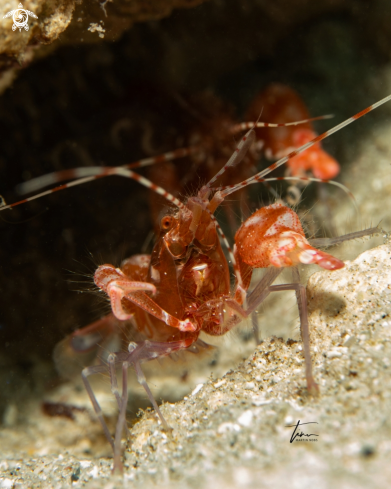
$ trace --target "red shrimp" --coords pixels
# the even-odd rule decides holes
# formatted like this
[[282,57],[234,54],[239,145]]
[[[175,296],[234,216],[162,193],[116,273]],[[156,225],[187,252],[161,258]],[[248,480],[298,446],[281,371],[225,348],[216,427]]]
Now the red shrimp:
[[[101,321],[74,334],[68,339],[68,347],[86,353],[96,345],[96,335],[106,339],[116,327],[129,320],[139,337],[129,343],[126,351],[111,353],[99,364],[83,369],[82,378],[96,413],[114,453],[114,469],[121,469],[121,438],[126,425],[126,408],[128,396],[128,368],[134,367],[139,382],[143,386],[165,429],[169,428],[148,386],[141,367],[142,362],[169,355],[173,352],[195,348],[201,331],[213,336],[222,335],[251,315],[271,292],[294,289],[298,303],[305,360],[305,375],[309,392],[316,395],[319,390],[312,374],[306,292],[304,286],[299,283],[298,264],[316,264],[328,270],[334,270],[344,266],[343,262],[316,248],[306,239],[298,217],[293,210],[280,204],[274,204],[260,209],[244,222],[235,236],[235,245],[232,251],[214,216],[215,209],[232,193],[251,184],[285,178],[264,178],[269,173],[348,124],[391,99],[390,95],[297,149],[259,173],[235,185],[216,188],[212,186],[226,170],[242,161],[255,139],[255,133],[252,128],[242,139],[227,163],[196,195],[183,202],[165,190],[138,174],[124,167],[104,168],[96,175],[85,177],[10,205],[1,205],[2,211],[51,193],[99,178],[115,175],[133,179],[160,195],[177,208],[161,219],[159,235],[151,255],[137,255],[125,261],[119,269],[108,263],[97,268],[94,278],[95,284],[109,297],[112,313]],[[90,375],[109,371],[112,391],[116,398],[120,412],[113,441],[88,379]],[[292,283],[280,285],[272,285],[284,267],[292,270]],[[249,292],[253,268],[266,268],[266,274]],[[236,280],[231,291],[229,264],[223,252],[218,233],[230,256]],[[378,232],[377,227],[334,239],[338,242]],[[122,367],[122,391],[120,395],[115,372],[116,367]],[[305,177],[288,177],[287,180],[316,181],[320,179]],[[330,245],[330,240],[316,239],[317,246]]]
[[[261,113],[264,120],[276,123],[291,122],[310,118],[310,114],[303,101],[296,91],[282,84],[275,83],[270,85],[252,100],[245,117],[252,120]],[[257,137],[263,142],[263,149],[267,159],[279,159],[312,140],[317,136],[310,121],[297,126],[289,126],[272,130],[268,128],[256,128]],[[333,179],[340,173],[340,167],[337,161],[322,149],[319,141],[306,151],[289,160],[287,164],[289,174],[293,176],[303,176],[308,172],[316,178],[323,179]]]

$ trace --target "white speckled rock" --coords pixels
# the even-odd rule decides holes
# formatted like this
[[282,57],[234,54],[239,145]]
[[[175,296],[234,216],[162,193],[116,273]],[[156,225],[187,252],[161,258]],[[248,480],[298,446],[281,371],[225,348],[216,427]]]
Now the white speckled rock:
[[321,350],[330,349],[335,345],[342,346],[341,341],[334,338],[342,332],[350,336],[342,342],[351,344],[354,338],[364,326],[381,326],[385,328],[383,332],[391,331],[391,320],[389,316],[391,312],[391,244],[386,244],[363,253],[353,262],[347,262],[344,268],[335,272],[319,272],[312,275],[309,280],[307,290],[312,336],[313,342],[321,342]]

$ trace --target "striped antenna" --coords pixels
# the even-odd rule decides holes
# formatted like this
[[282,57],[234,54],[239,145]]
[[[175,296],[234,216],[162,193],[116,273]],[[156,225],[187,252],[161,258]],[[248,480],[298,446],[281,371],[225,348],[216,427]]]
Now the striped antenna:
[[237,283],[241,285],[242,281],[239,269],[232,249],[222,229],[213,213],[207,208],[206,208],[219,233],[222,240],[227,250],[229,257],[231,261],[235,276]]
[[[302,181],[307,183],[312,182],[325,183],[333,185],[343,190],[349,197],[352,201],[358,213],[358,207],[357,202],[352,192],[344,185],[340,183],[333,180],[329,180],[321,179],[313,177],[303,177],[285,176],[283,177],[275,177],[263,179],[263,178],[258,179],[257,182],[264,183],[275,181]],[[218,188],[212,188],[211,191],[218,191]]]
[[179,200],[171,194],[162,188],[156,185],[146,178],[128,169],[121,167],[105,167],[100,169],[100,174],[86,177],[75,180],[66,184],[61,185],[57,187],[43,192],[9,205],[0,205],[0,211],[13,208],[17,206],[40,198],[65,189],[73,187],[108,176],[117,175],[132,179],[138,182],[142,185],[162,196],[168,201],[172,203],[181,209],[186,209],[185,205]]
[[205,210],[210,214],[211,219],[214,223],[217,230],[220,235],[222,241],[227,250],[229,257],[231,261],[235,276],[237,284],[242,285],[243,283],[239,268],[236,261],[234,253],[228,241],[228,240],[223,231],[212,211],[207,208],[206,206]]
[[311,141],[300,147],[274,163],[264,170],[253,176],[235,185],[232,185],[220,188],[220,196],[224,198],[241,188],[243,188],[249,185],[262,181],[262,178],[277,168],[283,165],[290,159],[300,154],[317,143],[321,141],[365,115],[371,111],[391,100],[391,94],[381,100],[365,109],[348,119],[331,129],[316,137]]
[[241,159],[242,160],[249,148],[255,140],[255,132],[251,128],[241,140],[233,153],[226,164],[221,169],[205,186],[210,188],[210,187],[218,178],[220,176],[230,167],[233,167],[240,163]]
[[[48,186],[54,185],[67,180],[72,180],[92,176],[97,176],[103,172],[105,167],[97,166],[92,166],[90,167],[82,167],[49,173],[20,184],[16,188],[16,190],[19,195],[24,195],[28,193],[36,192]],[[132,169],[139,168],[173,160],[200,152],[200,147],[195,147],[182,148],[153,157],[146,158],[129,164],[121,165],[122,168]]]
[[324,120],[333,118],[334,116],[332,113],[327,115],[319,116],[302,120],[288,123],[277,123],[255,122],[243,122],[232,126],[230,130],[231,134],[235,134],[244,130],[248,130],[254,128],[272,128],[292,126],[296,126],[302,124],[319,120]]

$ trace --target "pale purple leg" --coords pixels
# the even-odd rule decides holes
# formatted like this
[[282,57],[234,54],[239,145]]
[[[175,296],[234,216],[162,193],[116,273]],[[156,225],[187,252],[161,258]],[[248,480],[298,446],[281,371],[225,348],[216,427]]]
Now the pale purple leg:
[[290,290],[294,290],[296,294],[300,318],[302,340],[304,349],[306,376],[308,391],[313,394],[318,393],[318,387],[313,378],[312,371],[312,366],[310,350],[310,341],[308,320],[306,291],[304,286],[299,283],[300,277],[297,267],[292,267],[292,275],[293,283],[289,284],[275,285],[271,285],[278,275],[282,272],[283,268],[272,268],[268,269],[264,276],[247,298],[247,307],[246,311],[247,315],[253,314],[256,309],[266,298],[272,292]]
[[143,386],[146,392],[149,399],[153,406],[161,421],[165,431],[169,432],[172,430],[169,426],[159,408],[147,383],[144,375],[142,371],[141,367],[139,363],[135,363],[135,368],[138,382]]
[[110,375],[111,391],[117,400],[118,408],[121,409],[121,399],[119,393],[115,367],[116,363],[116,355],[115,353],[111,353],[108,358],[109,372]]
[[282,268],[269,267],[266,272],[262,278],[248,296],[246,300],[247,304],[245,311],[248,316],[255,311],[258,306],[263,302],[270,293],[269,287],[283,270]]
[[128,398],[128,374],[129,362],[124,361],[122,365],[122,397],[120,400],[120,410],[117,422],[114,445],[114,458],[113,471],[118,470],[122,471],[121,452],[121,442],[122,434],[123,430],[126,425],[126,410]]
[[[108,359],[110,379],[111,387],[111,391],[116,398],[118,406],[119,411],[121,411],[122,407],[122,402],[119,393],[115,367],[116,363],[116,355],[117,354],[113,353],[109,355]],[[125,430],[127,438],[131,437],[130,436],[130,433],[127,426],[126,421],[125,423]],[[127,400],[126,398],[126,402],[127,404]]]
[[305,367],[306,373],[307,387],[309,392],[314,395],[318,394],[319,390],[318,386],[314,380],[312,372],[312,365],[310,349],[310,340],[308,319],[307,302],[306,289],[302,284],[298,283],[300,279],[298,268],[292,267],[292,273],[293,283],[273,286],[269,287],[270,292],[289,290],[295,290],[300,318],[301,334],[304,347]]
[[106,437],[114,451],[114,443],[112,437],[105,421],[103,417],[103,414],[99,404],[94,394],[88,379],[89,376],[99,373],[103,373],[107,371],[107,367],[104,365],[95,366],[84,368],[81,374],[84,385],[89,396],[95,412],[97,417],[100,422]]
[[[121,455],[121,440],[123,431],[126,426],[126,409],[128,397],[128,369],[132,364],[136,371],[138,381],[144,388],[150,400],[162,423],[165,430],[171,431],[155,400],[149,388],[144,375],[141,369],[141,363],[161,357],[166,356],[191,346],[197,338],[196,334],[194,338],[190,337],[185,340],[173,342],[154,342],[146,341],[138,343],[129,343],[129,352],[122,352],[109,355],[108,360],[109,367],[102,365],[85,368],[82,373],[83,381],[97,416],[102,426],[106,436],[114,452],[114,460],[113,471],[122,470]],[[90,384],[87,379],[88,376],[93,374],[107,372],[108,368],[111,381],[111,389],[116,398],[119,409],[119,414],[116,429],[114,442],[106,424],[100,407],[93,392]],[[120,364],[122,367],[122,394],[120,397],[119,393],[115,370]]]
[[274,268],[269,268],[264,275],[260,281],[253,290],[247,297],[247,307],[245,311],[248,316],[251,315],[254,338],[257,346],[260,344],[259,329],[258,318],[257,314],[255,310],[266,298],[270,293],[269,287],[274,281],[280,273],[281,273],[282,269]]
[[255,312],[251,313],[252,325],[253,333],[256,344],[257,345],[259,345],[261,341],[260,342],[259,329],[258,316],[256,312],[254,311]]
[[360,238],[373,235],[382,232],[381,227],[373,227],[364,230],[351,233],[333,238],[317,238],[308,240],[311,245],[316,248],[321,248],[334,246],[341,243],[346,241]]

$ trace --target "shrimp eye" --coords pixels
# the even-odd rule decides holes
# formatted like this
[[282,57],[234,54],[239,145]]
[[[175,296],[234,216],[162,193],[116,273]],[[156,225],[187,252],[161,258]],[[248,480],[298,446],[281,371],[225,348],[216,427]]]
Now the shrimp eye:
[[161,228],[165,230],[169,230],[172,226],[173,222],[173,218],[170,216],[166,216],[162,218],[161,223]]

